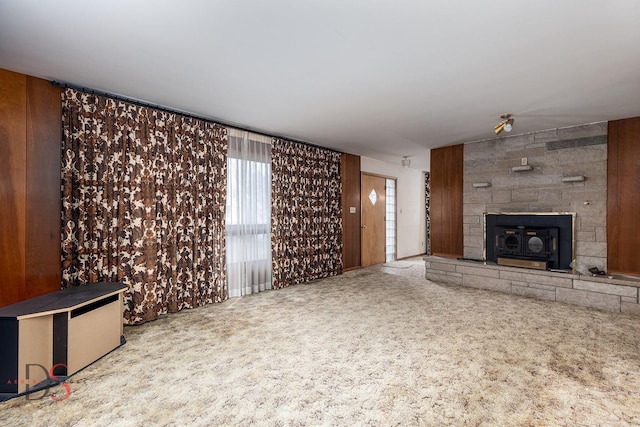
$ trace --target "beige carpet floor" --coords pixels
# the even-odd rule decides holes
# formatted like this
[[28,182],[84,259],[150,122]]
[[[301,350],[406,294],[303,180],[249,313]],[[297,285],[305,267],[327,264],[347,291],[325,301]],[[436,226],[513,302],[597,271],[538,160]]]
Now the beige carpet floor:
[[[0,404],[0,426],[193,426],[238,425],[296,426],[315,425],[343,426],[362,425],[488,426],[531,425],[611,426],[640,425],[640,320],[634,317],[470,288],[438,285],[412,275],[424,268],[417,263],[415,268],[390,269],[406,275],[384,273],[380,267],[352,271],[334,278],[237,299],[171,315],[145,325],[124,328],[128,343],[70,378],[71,396],[63,401],[14,399]],[[52,390],[58,397],[64,390],[59,386]]]

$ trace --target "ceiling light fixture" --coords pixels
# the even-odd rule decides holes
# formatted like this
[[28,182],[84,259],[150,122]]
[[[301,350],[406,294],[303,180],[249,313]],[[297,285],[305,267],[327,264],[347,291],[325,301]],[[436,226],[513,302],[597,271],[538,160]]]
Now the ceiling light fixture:
[[513,127],[514,120],[515,119],[511,118],[511,114],[505,113],[500,116],[501,120],[499,124],[495,126],[495,131],[496,135],[500,134],[504,129],[505,132],[509,132],[511,131]]
[[408,168],[410,167],[411,159],[408,157],[410,156],[403,156],[401,163],[403,168]]

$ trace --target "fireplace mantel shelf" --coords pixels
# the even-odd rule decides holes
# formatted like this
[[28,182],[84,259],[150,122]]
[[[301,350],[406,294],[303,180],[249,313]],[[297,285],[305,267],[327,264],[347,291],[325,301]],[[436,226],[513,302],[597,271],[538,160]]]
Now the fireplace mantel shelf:
[[591,307],[606,310],[640,315],[639,292],[640,278],[616,275],[606,276],[594,276],[581,274],[575,271],[563,272],[512,267],[481,261],[433,256],[425,256],[425,278],[431,281],[472,287],[497,291],[541,299]]

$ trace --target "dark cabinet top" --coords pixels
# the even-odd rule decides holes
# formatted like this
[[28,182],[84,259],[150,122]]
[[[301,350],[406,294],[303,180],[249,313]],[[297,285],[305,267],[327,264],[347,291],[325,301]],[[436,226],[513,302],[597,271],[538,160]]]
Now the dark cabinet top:
[[113,283],[102,282],[100,283],[93,283],[71,288],[67,288],[59,291],[29,299],[0,308],[0,319],[7,318],[33,317],[33,315],[42,315],[71,310],[90,303],[108,296],[122,292],[128,287],[125,284],[117,282]]

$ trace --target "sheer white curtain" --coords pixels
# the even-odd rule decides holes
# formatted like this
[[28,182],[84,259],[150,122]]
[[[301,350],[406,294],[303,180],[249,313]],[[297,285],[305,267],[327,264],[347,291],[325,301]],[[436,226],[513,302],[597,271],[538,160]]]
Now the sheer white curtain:
[[229,296],[234,297],[256,293],[272,287],[271,258],[271,139],[265,136],[229,128],[228,133],[227,180],[226,233],[227,276]]

